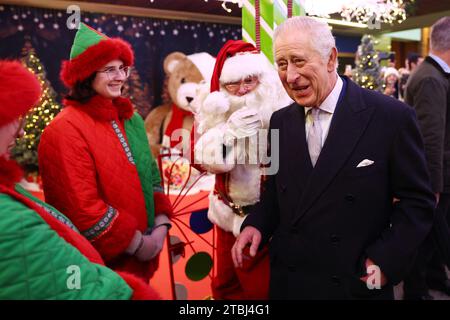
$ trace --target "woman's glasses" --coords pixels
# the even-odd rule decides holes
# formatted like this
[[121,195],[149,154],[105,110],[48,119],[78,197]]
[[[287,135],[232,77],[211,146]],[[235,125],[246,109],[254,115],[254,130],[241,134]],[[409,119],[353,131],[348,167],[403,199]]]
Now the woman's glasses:
[[114,67],[108,67],[103,70],[97,71],[99,73],[105,73],[107,76],[109,80],[113,80],[115,77],[120,76],[127,78],[130,76],[131,71],[131,67],[129,66],[125,66],[118,68],[118,69]]

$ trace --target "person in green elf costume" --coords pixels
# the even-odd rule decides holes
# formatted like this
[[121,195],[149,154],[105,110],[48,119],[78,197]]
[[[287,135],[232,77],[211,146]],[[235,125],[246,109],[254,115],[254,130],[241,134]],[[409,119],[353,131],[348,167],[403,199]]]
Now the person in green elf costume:
[[129,273],[121,272],[117,273],[106,267],[100,255],[90,243],[80,234],[78,230],[68,218],[51,206],[35,198],[17,184],[23,177],[23,172],[17,163],[10,158],[10,150],[14,145],[15,139],[23,133],[23,117],[31,107],[37,103],[41,94],[40,81],[18,61],[0,61],[0,271],[0,299],[158,299],[159,295],[143,281]]
[[134,55],[130,44],[119,38],[110,38],[82,23],[73,42],[69,60],[62,62],[61,79],[70,90],[64,101],[64,108],[43,132],[38,150],[39,165],[46,201],[65,214],[100,253],[107,265],[115,270],[131,272],[145,281],[149,280],[158,266],[158,259],[170,226],[169,218],[172,213],[171,203],[163,191],[159,171],[150,151],[143,119],[134,111],[131,101],[121,95],[123,86],[128,77],[134,61]]

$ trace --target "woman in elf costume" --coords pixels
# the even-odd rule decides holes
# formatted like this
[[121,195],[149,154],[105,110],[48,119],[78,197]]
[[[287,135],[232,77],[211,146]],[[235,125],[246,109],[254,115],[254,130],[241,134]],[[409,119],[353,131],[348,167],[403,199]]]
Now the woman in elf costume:
[[65,107],[43,132],[38,150],[39,164],[46,201],[65,214],[100,253],[107,265],[115,270],[130,272],[148,282],[158,265],[158,256],[170,227],[169,218],[172,212],[170,201],[163,193],[158,170],[149,148],[143,120],[134,111],[130,100],[121,96],[121,90],[130,73],[130,68],[133,64],[134,56],[131,46],[120,38],[110,38],[82,23],[73,42],[69,60],[62,63],[61,79],[70,91],[64,102]]
[[22,134],[23,121],[19,119],[38,101],[41,91],[38,80],[18,62],[0,61],[0,213],[0,299],[152,299],[157,299],[158,295],[144,282],[133,275],[123,272],[117,273],[106,267],[98,252],[78,231],[69,219],[52,207],[34,198],[16,184],[23,177],[23,173],[17,163],[10,159],[10,150],[18,136]]

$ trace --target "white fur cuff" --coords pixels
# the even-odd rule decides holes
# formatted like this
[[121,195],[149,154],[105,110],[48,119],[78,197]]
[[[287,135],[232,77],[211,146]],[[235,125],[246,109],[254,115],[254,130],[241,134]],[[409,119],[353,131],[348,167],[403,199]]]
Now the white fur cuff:
[[246,217],[247,216],[242,217],[237,215],[235,215],[233,225],[233,233],[236,238],[240,233],[240,229],[242,224]]
[[204,101],[202,106],[202,110],[205,112],[215,114],[222,114],[228,111],[230,107],[230,103],[228,99],[224,93],[222,92],[216,91],[209,94]]
[[209,196],[209,202],[208,219],[222,229],[228,232],[233,232],[234,222],[234,217],[235,215],[231,208],[226,205],[215,195],[211,192]]

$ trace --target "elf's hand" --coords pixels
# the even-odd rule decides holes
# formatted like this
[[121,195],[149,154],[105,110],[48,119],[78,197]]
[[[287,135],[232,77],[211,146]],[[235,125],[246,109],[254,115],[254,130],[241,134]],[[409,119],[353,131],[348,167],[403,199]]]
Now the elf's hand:
[[170,224],[170,220],[165,214],[160,214],[155,217],[155,225],[152,230],[151,234],[142,236],[144,242],[141,248],[137,250],[136,254],[135,254],[138,259],[142,261],[148,261],[154,258],[162,249],[167,235],[168,229],[167,224]]

